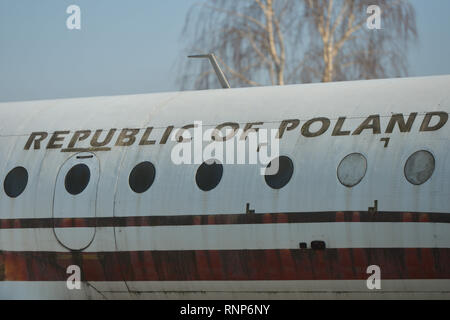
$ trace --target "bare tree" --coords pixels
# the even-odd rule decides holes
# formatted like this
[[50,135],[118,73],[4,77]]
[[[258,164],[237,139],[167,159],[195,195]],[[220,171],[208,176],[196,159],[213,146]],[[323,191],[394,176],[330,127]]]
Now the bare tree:
[[[401,76],[407,74],[407,62],[406,53],[410,40],[414,40],[417,36],[416,29],[415,12],[411,4],[405,0],[305,0],[304,5],[302,19],[307,27],[309,35],[308,54],[308,64],[313,67],[302,69],[300,79],[305,82],[361,79],[380,78],[388,76]],[[382,11],[381,19],[383,28],[379,30],[370,30],[366,27],[367,23],[367,8],[374,4],[378,5]]]
[[[210,0],[193,6],[187,16],[182,36],[187,45],[186,54],[215,52],[233,87],[267,85],[280,85],[292,83],[377,78],[391,75],[398,76],[406,74],[407,68],[405,53],[409,41],[416,37],[415,17],[413,7],[405,0]],[[191,87],[198,89],[217,87],[217,80],[207,61],[187,61],[183,54],[183,70],[179,79],[182,90]],[[365,25],[368,16],[366,12],[368,5],[376,3],[383,9],[382,21],[383,30],[368,30]]]

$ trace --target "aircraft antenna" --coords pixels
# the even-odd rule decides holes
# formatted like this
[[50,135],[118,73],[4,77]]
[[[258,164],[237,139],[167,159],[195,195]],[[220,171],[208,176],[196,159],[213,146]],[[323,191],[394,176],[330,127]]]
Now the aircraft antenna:
[[216,74],[221,84],[223,89],[229,89],[230,85],[225,75],[220,67],[214,54],[215,53],[208,53],[210,54],[195,55],[191,55],[187,57],[190,58],[208,58],[210,62],[213,67]]

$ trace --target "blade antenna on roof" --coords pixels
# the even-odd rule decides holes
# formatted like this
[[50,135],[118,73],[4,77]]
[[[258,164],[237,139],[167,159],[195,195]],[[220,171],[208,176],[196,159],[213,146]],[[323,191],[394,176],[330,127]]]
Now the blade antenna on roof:
[[196,55],[191,55],[187,57],[190,58],[208,58],[213,67],[218,78],[221,84],[223,89],[229,89],[230,87],[229,83],[225,75],[221,69],[218,63],[214,54],[212,53],[208,53],[210,54]]

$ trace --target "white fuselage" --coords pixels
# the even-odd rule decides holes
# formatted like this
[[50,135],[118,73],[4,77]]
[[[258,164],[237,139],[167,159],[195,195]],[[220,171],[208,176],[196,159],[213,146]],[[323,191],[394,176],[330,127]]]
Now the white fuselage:
[[[0,238],[0,298],[278,298],[450,298],[450,124],[450,76],[431,77],[172,93],[23,102],[0,103]],[[181,127],[195,134],[189,125],[201,123],[203,132],[216,128],[239,128],[248,133],[254,128],[276,130],[279,154],[292,160],[293,169],[288,183],[279,189],[270,188],[258,164],[224,164],[220,181],[211,191],[203,191],[197,186],[196,175],[201,163],[174,164],[174,148],[181,143],[172,138]],[[146,191],[138,194],[130,186],[130,172],[143,161],[154,165],[154,180]],[[82,163],[89,169],[88,185],[78,194],[69,194],[67,184],[70,169]],[[80,266],[82,282],[81,289],[68,290],[66,268],[71,265]],[[369,289],[367,268],[372,265],[380,266],[381,289]],[[12,175],[6,184],[7,175],[19,166],[28,174],[24,191]],[[311,247],[312,241],[324,243],[325,249]],[[339,168],[342,161],[354,153],[358,156],[346,162]],[[416,152],[421,152],[416,160],[408,162]],[[210,142],[201,141],[202,151]],[[345,181],[357,183],[353,186],[345,185]]]

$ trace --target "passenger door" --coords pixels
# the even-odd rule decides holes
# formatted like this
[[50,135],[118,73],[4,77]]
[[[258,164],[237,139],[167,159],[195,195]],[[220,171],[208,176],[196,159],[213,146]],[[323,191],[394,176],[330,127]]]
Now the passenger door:
[[99,162],[94,153],[79,153],[67,160],[60,169],[57,178],[54,193],[53,211],[54,231],[57,240],[65,247],[71,250],[84,250],[89,246],[95,237],[96,227],[96,207],[97,191],[99,176]]

